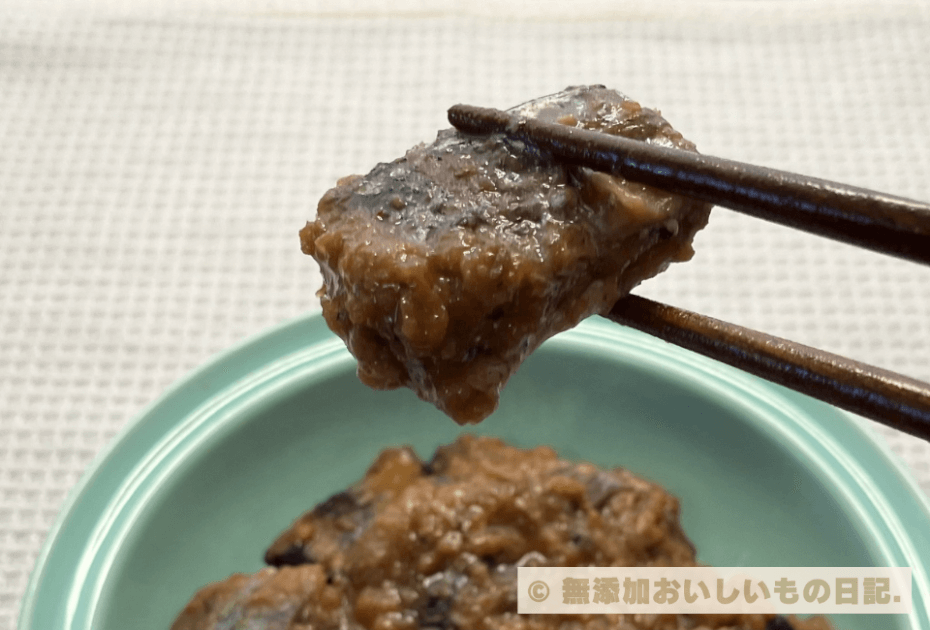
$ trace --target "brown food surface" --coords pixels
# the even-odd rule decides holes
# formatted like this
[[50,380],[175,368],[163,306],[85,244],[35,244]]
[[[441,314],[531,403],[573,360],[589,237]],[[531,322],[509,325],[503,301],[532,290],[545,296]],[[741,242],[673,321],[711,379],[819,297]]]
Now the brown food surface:
[[[358,360],[358,377],[373,388],[409,387],[460,423],[477,423],[497,407],[500,389],[527,356],[548,337],[572,327],[591,314],[602,314],[640,282],[662,271],[670,262],[689,260],[693,235],[707,223],[710,206],[605,174],[544,159],[507,142],[501,134],[471,138],[451,129],[440,132],[435,142],[413,148],[403,158],[376,166],[370,174],[345,178],[319,202],[316,219],[300,232],[302,249],[319,262],[325,284],[320,293],[324,318]],[[513,108],[514,113],[694,151],[693,147],[658,114],[601,85],[575,88]]]
[[496,439],[465,436],[437,451],[431,462],[423,463],[409,447],[384,451],[361,481],[302,516],[271,545],[266,554],[267,563],[277,566],[251,576],[237,575],[201,590],[181,614],[171,630],[233,629],[272,630],[664,630],[703,629],[754,630],[831,630],[824,618],[801,621],[758,615],[517,615],[516,584],[517,566],[696,566],[694,549],[680,526],[678,501],[658,486],[621,469],[604,471],[590,464],[561,461],[549,447],[521,451]]

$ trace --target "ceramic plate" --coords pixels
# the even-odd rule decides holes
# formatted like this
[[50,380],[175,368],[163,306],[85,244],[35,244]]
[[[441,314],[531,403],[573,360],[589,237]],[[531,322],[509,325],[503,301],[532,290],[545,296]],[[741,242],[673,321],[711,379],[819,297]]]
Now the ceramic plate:
[[19,629],[112,630],[167,628],[198,587],[236,572],[258,570],[266,546],[303,511],[360,478],[379,450],[409,443],[424,457],[463,431],[496,435],[521,446],[552,445],[562,456],[630,470],[663,485],[681,499],[683,526],[699,550],[699,561],[722,566],[912,566],[914,613],[880,618],[861,615],[833,618],[840,630],[876,628],[930,630],[930,581],[926,562],[930,557],[930,507],[916,486],[859,421],[828,406],[603,320],[592,320],[549,341],[527,361],[505,389],[499,411],[476,428],[462,428],[408,391],[375,392],[357,382],[354,360],[317,315],[283,325],[228,352],[189,376],[131,424],[74,491],[38,562],[22,610]]

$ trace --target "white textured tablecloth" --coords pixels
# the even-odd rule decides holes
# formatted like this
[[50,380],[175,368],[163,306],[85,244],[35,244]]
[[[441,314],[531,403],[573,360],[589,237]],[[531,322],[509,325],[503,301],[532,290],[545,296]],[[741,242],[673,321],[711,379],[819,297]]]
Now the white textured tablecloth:
[[[930,3],[806,2],[802,0],[628,3],[456,2],[276,2],[31,2],[7,0],[0,10],[0,627],[11,628],[39,548],[65,497],[90,462],[143,407],[214,353],[283,320],[316,309],[317,265],[300,253],[296,232],[313,214],[317,198],[343,174],[364,173],[445,127],[445,108],[458,101],[504,107],[574,84],[605,83],[657,108],[705,152],[930,200]],[[696,259],[641,287],[641,294],[930,380],[930,270],[718,210],[696,241]],[[930,445],[881,427],[875,439],[886,440],[930,494]]]

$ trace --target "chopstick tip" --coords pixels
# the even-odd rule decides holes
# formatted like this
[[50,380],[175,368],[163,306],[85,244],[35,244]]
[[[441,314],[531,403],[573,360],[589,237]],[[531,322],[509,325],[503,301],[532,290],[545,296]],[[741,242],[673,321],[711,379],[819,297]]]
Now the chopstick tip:
[[512,117],[505,112],[499,110],[463,104],[456,104],[449,108],[447,115],[450,123],[461,132],[476,135],[482,135],[506,130],[511,123]]

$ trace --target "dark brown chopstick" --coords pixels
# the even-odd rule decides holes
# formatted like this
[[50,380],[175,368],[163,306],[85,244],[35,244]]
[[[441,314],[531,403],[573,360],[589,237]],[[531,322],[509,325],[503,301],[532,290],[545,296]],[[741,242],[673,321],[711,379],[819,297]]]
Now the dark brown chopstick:
[[[519,118],[498,110],[456,104],[449,111],[449,121],[464,133],[481,134],[500,132],[559,159],[737,210],[757,217],[883,253],[930,264],[930,204],[809,177],[698,154],[533,119]],[[886,425],[930,441],[930,384],[787,340],[632,295],[620,300],[607,316],[614,321]]]
[[626,178],[742,212],[760,218],[883,253],[930,265],[930,204],[828,181],[661,146],[564,125],[517,117],[502,111],[457,104],[448,111],[449,121],[461,131],[474,134],[501,132],[565,161],[620,175]]
[[636,296],[630,295],[616,303],[607,317],[611,320],[735,367],[770,381],[926,440],[930,440],[930,385],[905,376],[773,336]]

